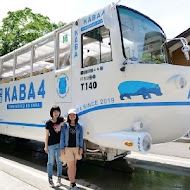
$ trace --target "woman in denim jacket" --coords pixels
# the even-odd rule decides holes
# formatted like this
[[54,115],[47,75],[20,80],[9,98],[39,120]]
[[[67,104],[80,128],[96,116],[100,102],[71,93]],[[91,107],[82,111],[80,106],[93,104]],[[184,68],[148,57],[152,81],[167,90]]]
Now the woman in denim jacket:
[[76,169],[76,161],[82,159],[83,147],[83,132],[82,127],[78,122],[78,116],[75,110],[76,109],[70,109],[68,112],[67,124],[66,122],[61,129],[61,136],[60,141],[61,155],[60,160],[64,162],[67,162],[68,170],[68,176],[71,184],[70,187],[75,190],[78,189],[75,183]]

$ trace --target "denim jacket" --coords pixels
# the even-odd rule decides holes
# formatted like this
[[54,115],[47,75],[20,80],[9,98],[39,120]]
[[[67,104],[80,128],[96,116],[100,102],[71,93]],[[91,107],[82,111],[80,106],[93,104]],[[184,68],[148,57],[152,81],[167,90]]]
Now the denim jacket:
[[[60,144],[60,148],[63,149],[66,147],[68,147],[69,137],[69,129],[70,127],[68,123],[66,123],[62,126],[61,131]],[[84,148],[83,147],[83,130],[81,125],[77,123],[75,127],[76,129],[76,147]]]

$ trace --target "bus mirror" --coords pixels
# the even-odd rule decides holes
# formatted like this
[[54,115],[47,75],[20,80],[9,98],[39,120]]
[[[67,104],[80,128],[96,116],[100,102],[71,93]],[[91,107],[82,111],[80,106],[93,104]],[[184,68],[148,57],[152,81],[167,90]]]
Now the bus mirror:
[[[170,39],[170,41],[175,40],[181,41],[182,45],[181,51],[183,52],[186,59],[187,60],[189,60],[189,56],[190,46],[188,45],[188,41],[185,39],[187,38],[181,37],[177,38]],[[162,44],[161,49],[161,53],[163,51],[163,47],[166,42],[167,44],[167,41],[166,41]]]
[[190,46],[186,44],[187,45],[183,45],[183,47],[181,49],[185,56],[186,60],[189,60],[189,56]]
[[115,22],[115,19],[108,15],[104,14],[103,17],[104,24],[106,28],[110,29],[114,29],[115,27],[116,26],[114,20]]

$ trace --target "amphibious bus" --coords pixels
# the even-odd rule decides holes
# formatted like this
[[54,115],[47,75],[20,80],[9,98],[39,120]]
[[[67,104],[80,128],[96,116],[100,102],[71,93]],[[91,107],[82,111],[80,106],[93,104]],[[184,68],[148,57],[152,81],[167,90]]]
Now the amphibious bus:
[[[135,10],[124,6],[113,3],[105,7],[58,29],[12,52],[0,57],[0,134],[35,140],[44,141],[45,133],[45,123],[49,118],[49,110],[54,105],[60,105],[62,116],[66,117],[69,108],[76,108],[84,132],[85,156],[97,159],[112,160],[124,156],[131,151],[146,153],[150,149],[152,144],[171,141],[182,136],[189,130],[190,118],[190,68],[186,66],[180,66],[170,63],[165,34],[161,27],[150,18]],[[185,50],[186,55],[189,49],[186,43]]]

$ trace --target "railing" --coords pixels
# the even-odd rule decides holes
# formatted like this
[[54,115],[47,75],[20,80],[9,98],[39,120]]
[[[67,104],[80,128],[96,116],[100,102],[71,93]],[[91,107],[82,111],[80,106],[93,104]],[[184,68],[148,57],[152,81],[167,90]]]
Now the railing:
[[[60,35],[62,35],[66,32],[71,30],[73,23],[71,23],[58,29],[40,38],[35,40],[30,43],[23,46],[23,47],[19,48],[14,51],[7,54],[1,57],[0,58],[0,83],[3,83],[22,79],[23,78],[30,77],[57,69],[58,69],[59,65],[60,56],[61,52],[63,54],[67,52],[71,53],[71,49],[70,44],[60,47]],[[69,35],[70,39],[71,37],[71,31]]]

